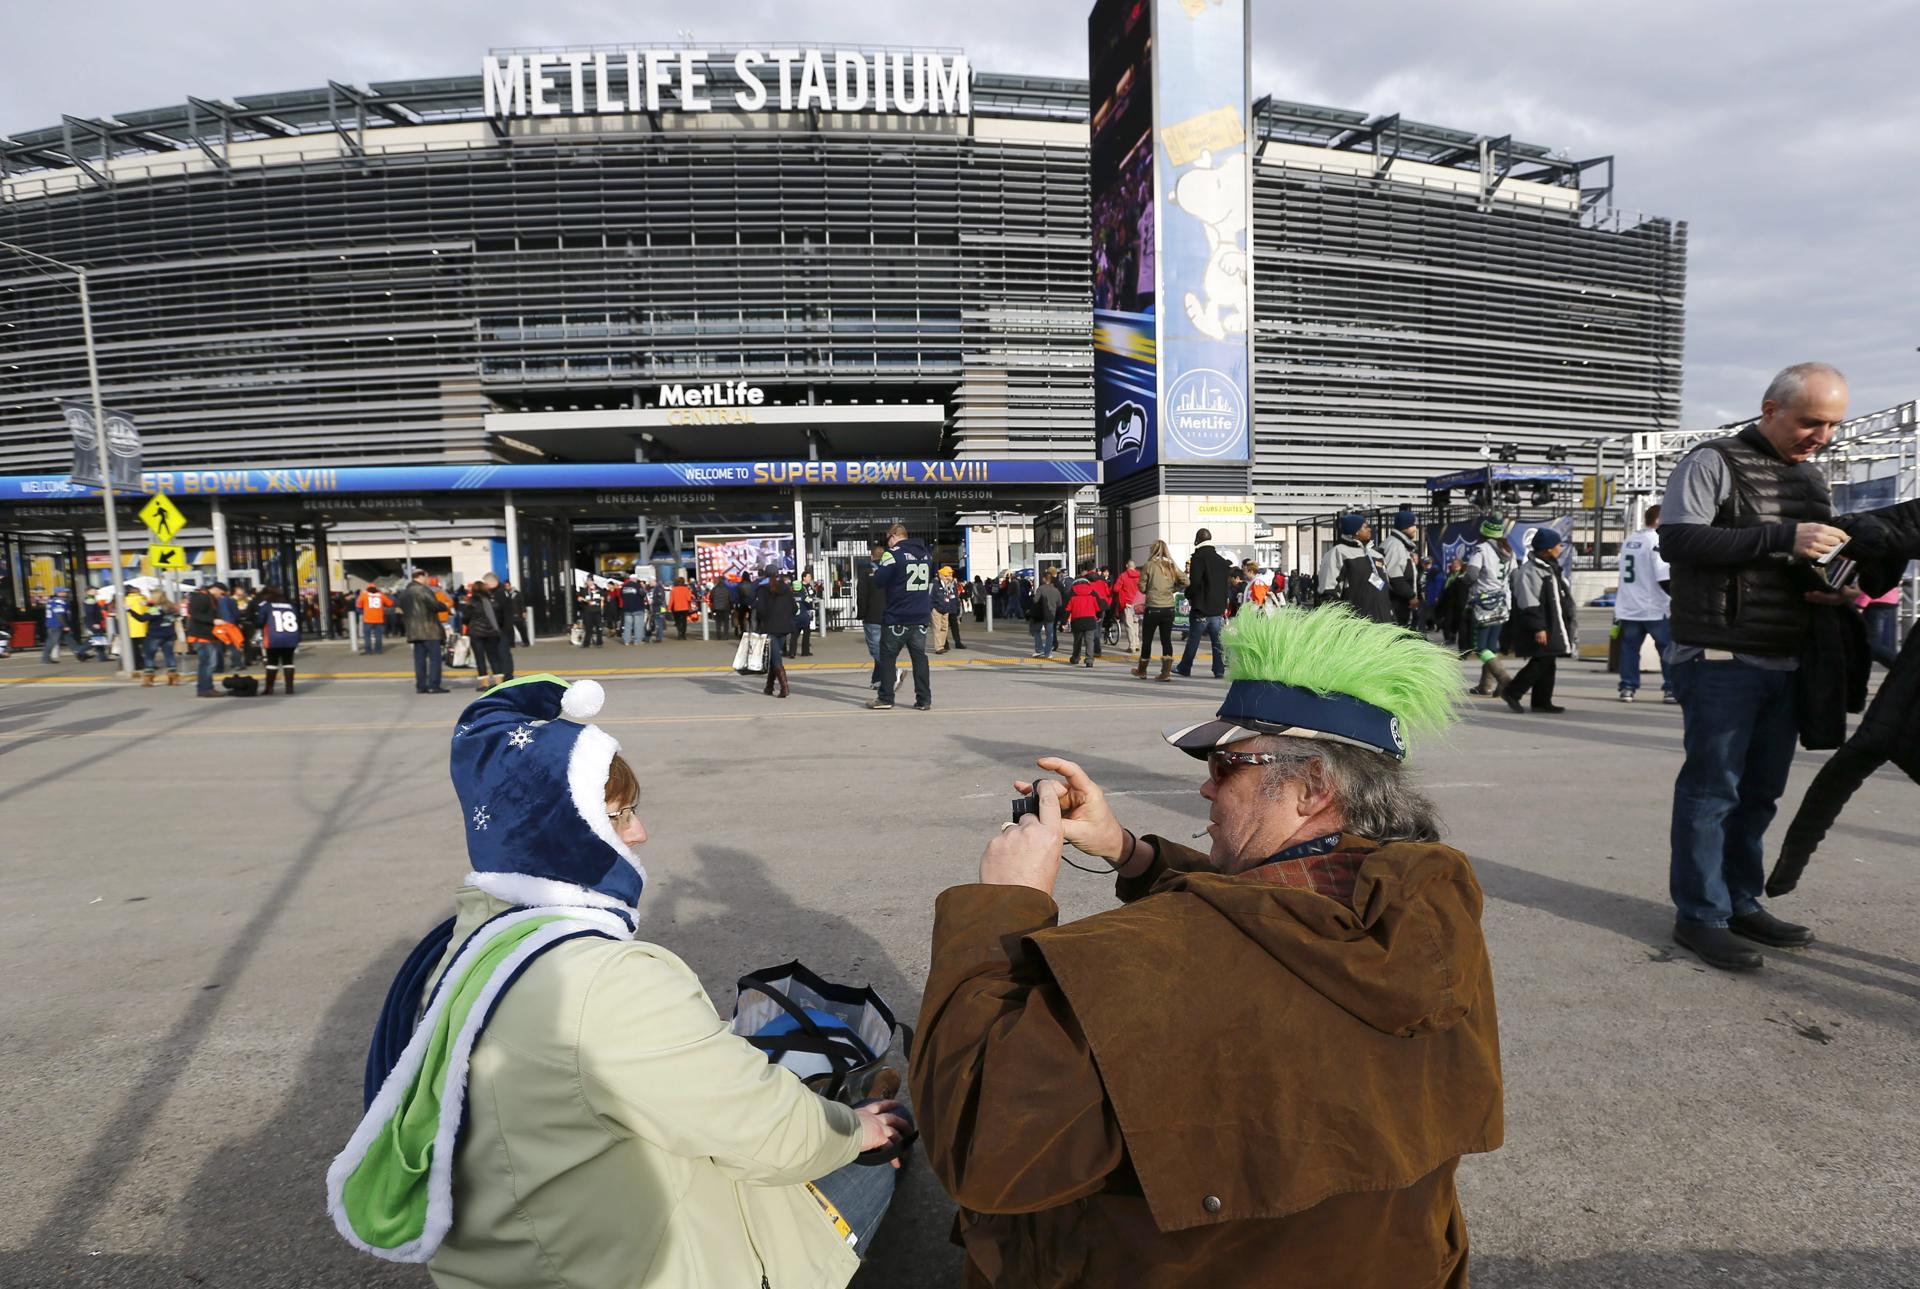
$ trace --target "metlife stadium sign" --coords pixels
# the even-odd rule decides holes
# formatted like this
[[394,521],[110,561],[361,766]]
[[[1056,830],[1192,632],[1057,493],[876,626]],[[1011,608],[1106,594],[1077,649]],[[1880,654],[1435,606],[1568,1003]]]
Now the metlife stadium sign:
[[[729,107],[748,112],[767,111],[889,112],[928,115],[969,115],[972,72],[965,53],[830,51],[815,49],[741,49],[719,58],[702,49],[595,49],[572,51],[494,51],[485,56],[482,68],[485,110],[489,117],[504,118],[673,111],[694,113]],[[716,103],[714,83],[723,79],[731,92]]]

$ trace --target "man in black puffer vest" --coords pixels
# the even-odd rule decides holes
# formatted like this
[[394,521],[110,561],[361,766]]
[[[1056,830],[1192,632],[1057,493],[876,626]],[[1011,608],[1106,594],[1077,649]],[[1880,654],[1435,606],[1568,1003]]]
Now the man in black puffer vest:
[[1672,639],[1667,671],[1685,718],[1685,762],[1676,780],[1671,827],[1671,893],[1677,911],[1674,939],[1710,965],[1727,970],[1757,969],[1764,959],[1741,939],[1776,947],[1802,947],[1814,938],[1808,929],[1775,919],[1759,902],[1764,880],[1763,840],[1788,777],[1797,737],[1795,671],[1810,624],[1810,602],[1838,603],[1813,562],[1839,549],[1847,534],[1834,526],[1828,486],[1811,459],[1829,444],[1848,404],[1845,378],[1826,363],[1802,363],[1783,370],[1766,389],[1759,420],[1736,435],[1702,444],[1679,462],[1667,484],[1659,529],[1660,547],[1671,565]]

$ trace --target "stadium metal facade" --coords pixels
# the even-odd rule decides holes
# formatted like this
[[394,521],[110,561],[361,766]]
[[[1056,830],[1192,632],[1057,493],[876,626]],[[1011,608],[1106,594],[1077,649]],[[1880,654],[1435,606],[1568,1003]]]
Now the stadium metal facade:
[[[1089,459],[1093,454],[1085,81],[974,73],[970,115],[935,118],[802,112],[644,113],[505,121],[485,117],[480,75],[209,101],[0,135],[0,239],[91,267],[106,401],[139,416],[149,468],[599,460],[718,459],[699,424],[639,445],[632,433],[531,441],[511,430],[520,415],[653,408],[661,383],[751,381],[775,405],[812,406],[820,432],[759,445],[757,454],[873,455],[873,439],[836,441],[836,408],[907,405],[921,414],[894,456]],[[1280,527],[1351,502],[1415,499],[1425,477],[1479,462],[1483,444],[1516,446],[1524,458],[1630,431],[1678,428],[1686,225],[1625,215],[1611,206],[1611,159],[1571,160],[1510,139],[1263,98],[1255,107],[1255,500],[1260,521]],[[54,401],[86,390],[79,320],[66,284],[0,255],[0,474],[62,471],[69,443]]]

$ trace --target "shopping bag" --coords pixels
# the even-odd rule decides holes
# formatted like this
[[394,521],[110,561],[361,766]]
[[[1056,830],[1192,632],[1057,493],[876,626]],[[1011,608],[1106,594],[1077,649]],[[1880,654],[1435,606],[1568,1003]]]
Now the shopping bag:
[[743,634],[738,643],[732,666],[740,674],[750,674],[751,669],[748,664],[750,640],[750,636]]
[[471,660],[471,643],[469,637],[463,635],[455,637],[450,665],[456,668],[460,668],[468,666]]
[[897,1021],[887,1003],[868,985],[859,988],[827,982],[796,961],[748,973],[740,978],[731,1029],[821,1095],[851,1104],[866,1098],[874,1080],[898,1036],[902,1062],[911,1058],[912,1028]]
[[570,628],[570,643],[576,647],[583,647],[585,638],[585,629],[583,624],[575,621]]
[[769,638],[764,633],[750,632],[743,636],[741,648],[745,650],[744,665],[735,667],[741,674],[764,674],[768,669],[768,658]]

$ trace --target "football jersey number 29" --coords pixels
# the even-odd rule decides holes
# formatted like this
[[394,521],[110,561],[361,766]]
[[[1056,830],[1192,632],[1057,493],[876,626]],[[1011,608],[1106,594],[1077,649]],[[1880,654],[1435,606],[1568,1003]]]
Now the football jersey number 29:
[[930,565],[922,563],[908,564],[906,571],[905,588],[913,592],[929,590],[931,578]]

